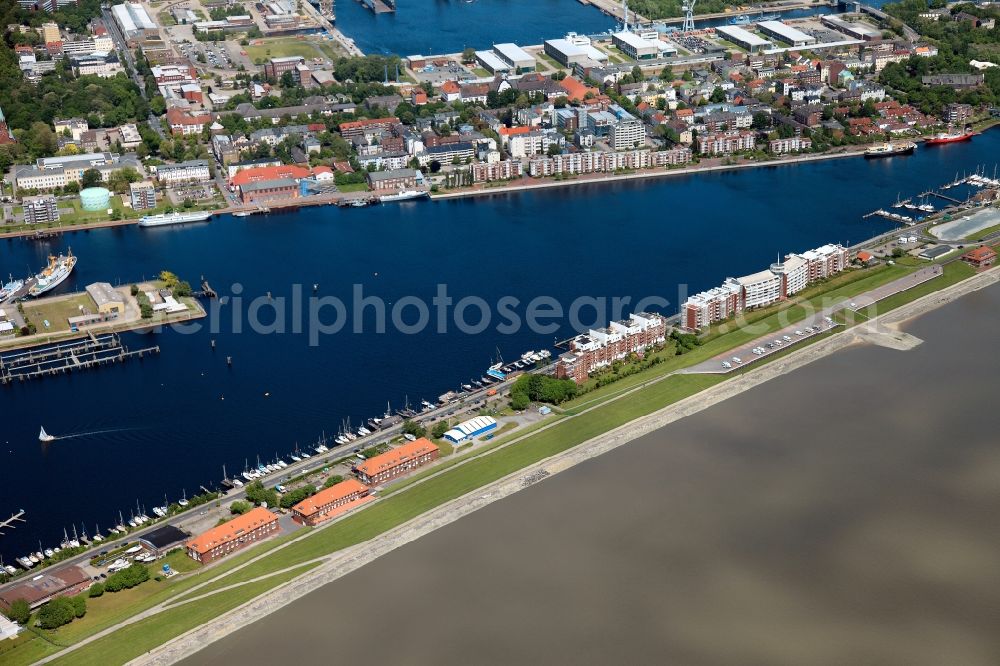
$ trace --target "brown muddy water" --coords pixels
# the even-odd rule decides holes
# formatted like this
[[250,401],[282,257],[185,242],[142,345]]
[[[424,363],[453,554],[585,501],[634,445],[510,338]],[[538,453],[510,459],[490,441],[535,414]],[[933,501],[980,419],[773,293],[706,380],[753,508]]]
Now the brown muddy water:
[[836,354],[549,479],[402,548],[197,653],[185,664],[239,664],[350,663],[465,665],[519,664],[852,665],[1000,665],[1000,455],[997,393],[1000,287],[964,298],[905,327],[927,342],[909,353],[861,346]]

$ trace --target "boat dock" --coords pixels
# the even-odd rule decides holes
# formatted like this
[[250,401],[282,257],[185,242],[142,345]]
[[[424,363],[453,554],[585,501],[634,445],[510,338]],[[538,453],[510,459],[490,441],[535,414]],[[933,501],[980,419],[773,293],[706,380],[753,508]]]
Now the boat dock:
[[135,350],[130,350],[122,344],[117,333],[97,337],[91,333],[86,339],[34,348],[24,351],[5,354],[0,354],[0,384],[4,384],[66,373],[76,370],[121,362],[134,357],[141,358],[148,354],[159,354],[160,348],[156,346]]

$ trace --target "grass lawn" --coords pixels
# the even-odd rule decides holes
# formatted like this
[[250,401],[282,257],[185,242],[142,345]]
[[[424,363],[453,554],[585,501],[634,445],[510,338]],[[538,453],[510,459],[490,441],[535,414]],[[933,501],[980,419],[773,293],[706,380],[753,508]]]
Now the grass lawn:
[[452,455],[454,452],[454,447],[450,441],[443,439],[433,440],[439,449],[441,457],[446,457]]
[[338,185],[337,190],[343,193],[359,192],[363,192],[368,190],[367,183],[350,183],[352,184]]
[[955,261],[944,266],[943,275],[924,282],[917,286],[879,301],[868,308],[858,311],[866,317],[870,318],[879,314],[883,314],[921,297],[957,283],[974,275],[976,271],[973,267],[962,261]]
[[314,568],[316,564],[310,564],[262,581],[249,584],[206,599],[194,604],[172,609],[125,627],[53,662],[59,664],[78,666],[105,666],[109,664],[123,664],[176,636],[197,627],[242,604]]
[[619,401],[570,420],[561,421],[555,426],[486,456],[472,456],[466,464],[413,486],[405,492],[391,495],[329,527],[294,543],[266,558],[216,581],[204,589],[216,589],[311,560],[368,540],[449,501],[545,458],[567,450],[593,437],[721,382],[724,378],[714,375],[680,375],[649,387],[626,400]]
[[[52,301],[28,301],[23,304],[24,314],[28,321],[34,323],[39,333],[48,332],[62,332],[70,330],[67,318],[81,314],[80,306],[90,311],[96,310],[96,305],[90,296],[86,292],[72,296]],[[51,326],[46,328],[43,323],[46,319]]]
[[475,67],[472,71],[476,76],[481,77],[487,77],[491,74],[485,69],[481,67]]
[[978,239],[984,238],[994,233],[1000,232],[1000,223],[980,230],[965,237],[965,240],[970,241],[978,241]]
[[284,37],[286,38],[255,40],[255,45],[248,45],[243,47],[249,58],[255,62],[259,59],[263,61],[273,57],[281,57],[298,56],[308,59],[319,57],[329,57],[328,53],[323,50],[316,42],[309,40]]

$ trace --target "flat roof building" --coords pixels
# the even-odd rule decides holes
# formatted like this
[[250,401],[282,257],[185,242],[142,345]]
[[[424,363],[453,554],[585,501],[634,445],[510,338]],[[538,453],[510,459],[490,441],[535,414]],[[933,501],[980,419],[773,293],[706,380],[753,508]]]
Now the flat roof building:
[[371,499],[369,487],[355,479],[348,479],[320,491],[292,507],[293,520],[301,524],[313,526],[334,518],[359,505]]
[[368,459],[356,466],[355,470],[361,482],[370,486],[379,484],[404,474],[435,459],[439,456],[439,448],[426,438],[419,438],[387,452]]
[[484,69],[493,74],[510,72],[511,66],[509,65],[492,51],[484,50],[480,50],[475,53],[477,61]]
[[612,35],[614,46],[631,58],[635,60],[648,60],[655,59],[659,53],[659,48],[656,42],[645,39],[634,33],[629,31],[620,31]]
[[140,537],[139,542],[146,550],[159,557],[164,555],[174,548],[182,546],[186,540],[190,539],[190,533],[184,531],[172,525],[164,525]]
[[266,508],[256,507],[250,511],[223,524],[208,530],[188,542],[186,546],[188,554],[191,558],[204,564],[210,563],[246,546],[275,534],[279,530],[278,517]]
[[768,41],[738,26],[724,25],[715,28],[717,34],[719,34],[729,41],[743,48],[752,53],[758,52],[772,44]]
[[816,43],[816,38],[780,21],[773,20],[760,22],[756,25],[761,32],[780,41],[788,44],[792,46],[804,46]]
[[533,72],[536,66],[535,58],[514,43],[493,44],[493,50],[499,57],[502,60],[512,67],[515,73]]
[[877,27],[863,21],[848,21],[834,15],[824,15],[820,17],[821,23],[853,38],[868,41],[873,41],[881,38],[881,32]]
[[565,38],[545,40],[543,47],[545,53],[564,66],[569,67],[592,60],[598,63],[606,63],[610,57],[604,52],[588,44],[576,43]]

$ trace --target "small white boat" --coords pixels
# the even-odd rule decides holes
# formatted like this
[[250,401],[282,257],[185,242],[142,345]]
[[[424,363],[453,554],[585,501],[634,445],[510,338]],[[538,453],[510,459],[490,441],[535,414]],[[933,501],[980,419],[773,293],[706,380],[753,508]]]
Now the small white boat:
[[44,429],[44,427],[40,428],[39,441],[44,442],[50,442],[55,440],[54,436],[48,434]]
[[48,548],[44,550],[44,553],[46,557],[46,558],[50,558],[55,554],[53,550],[50,548]]

